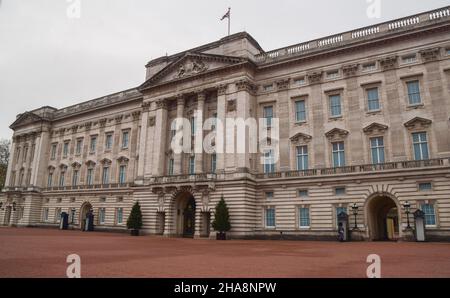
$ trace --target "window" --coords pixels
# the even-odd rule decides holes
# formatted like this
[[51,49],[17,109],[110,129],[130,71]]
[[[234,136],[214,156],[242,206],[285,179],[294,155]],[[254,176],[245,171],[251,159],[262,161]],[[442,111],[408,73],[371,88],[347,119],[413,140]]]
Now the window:
[[56,159],[57,144],[52,144],[51,149],[51,158],[52,160]]
[[170,176],[174,175],[174,160],[172,157],[170,160],[169,158],[168,171],[168,175]]
[[414,105],[421,104],[420,86],[418,80],[415,81],[407,82],[407,87],[409,103],[410,105]]
[[298,197],[303,198],[305,198],[309,196],[308,191],[309,190],[298,190]]
[[346,192],[346,188],[344,187],[336,187],[335,190],[335,194],[338,196],[345,195]]
[[47,183],[47,187],[52,187],[53,181],[53,173],[49,173],[48,176]]
[[328,71],[327,74],[326,73],[328,79],[334,79],[339,77],[339,70],[331,70],[333,71]]
[[82,153],[83,139],[78,139],[76,143],[76,155],[80,155]]
[[106,212],[105,208],[99,208],[99,224],[104,224],[105,222],[105,218]]
[[296,122],[305,122],[306,120],[306,109],[305,100],[300,100],[295,102],[296,108]]
[[67,140],[65,143],[64,141],[63,148],[63,158],[67,158],[69,149],[69,143]]
[[126,182],[126,171],[127,167],[125,165],[121,165],[119,168],[119,184],[125,184]]
[[195,136],[196,130],[196,119],[195,117],[191,117],[190,121],[191,129],[191,136]]
[[72,182],[72,186],[76,186],[78,185],[79,175],[79,170],[73,170]]
[[421,207],[422,210],[425,214],[425,225],[428,226],[436,226],[436,218],[435,209],[433,204],[422,204]]
[[265,195],[266,200],[272,200],[274,197],[274,193],[272,192],[266,192]]
[[264,154],[264,173],[274,173],[275,171],[275,164],[272,150],[267,150]]
[[213,115],[211,129],[213,131],[215,131],[217,126],[217,113],[214,113]]
[[305,77],[302,77],[298,78],[294,80],[294,84],[299,85],[304,85],[306,82]]
[[195,156],[191,156],[189,159],[189,174],[191,175],[195,174]]
[[379,93],[378,89],[376,86],[375,88],[371,88],[366,90],[367,94],[368,106],[368,110],[371,111],[376,111],[380,110]]
[[49,217],[49,208],[44,208],[43,213],[43,219],[44,221],[48,221]]
[[419,191],[431,191],[432,189],[432,184],[430,183],[420,183],[419,186]]
[[87,185],[93,185],[94,179],[93,181],[94,176],[93,178],[93,171],[95,171],[91,168],[92,169],[88,169],[87,172],[87,177],[86,181]]
[[74,208],[73,207],[70,211],[70,221],[73,225],[75,223],[76,215],[76,209]]
[[310,227],[310,223],[309,208],[299,208],[299,224],[300,228],[308,228]]
[[102,184],[109,184],[109,167],[103,167],[102,180]]
[[371,149],[372,163],[375,164],[380,164],[385,162],[384,143],[384,141],[383,137],[376,137],[370,139]]
[[216,154],[212,154],[211,157],[211,173],[215,173],[216,171],[217,160],[217,156]]
[[106,135],[105,144],[105,150],[110,150],[112,149],[113,141],[113,136],[112,134],[108,134]]
[[297,149],[297,170],[300,171],[307,170],[308,168],[308,147],[306,146],[298,146]]
[[127,149],[129,146],[129,131],[124,131],[122,134],[122,149]]
[[65,183],[65,173],[63,170],[60,174],[59,186],[62,187],[64,187]]
[[25,147],[24,149],[23,160],[26,162],[28,154],[28,149],[29,151],[28,147]]
[[105,197],[101,197],[103,198],[100,198],[99,202],[101,203],[105,203],[106,202],[106,198]]
[[177,132],[177,119],[175,119],[171,122],[170,133],[171,139],[172,141],[175,136]]
[[416,54],[412,54],[414,55],[410,55],[402,57],[402,63],[406,64],[413,63],[417,61],[417,58]]
[[331,95],[330,97],[329,95],[330,104],[331,116],[334,117],[339,117],[342,115],[341,106],[341,96],[339,95]]
[[447,48],[446,51],[446,55],[450,55],[450,48]]
[[413,144],[414,156],[415,160],[425,160],[429,159],[429,154],[428,147],[427,136],[426,132],[420,132],[418,133],[414,133],[412,134],[413,140]]
[[96,152],[97,138],[96,136],[92,137],[91,136],[90,149],[90,153],[94,153]]
[[269,84],[271,85],[264,85],[263,89],[265,90],[263,91],[269,92],[267,91],[272,91],[273,89],[273,84]]
[[376,70],[377,68],[376,63],[374,62],[369,63],[363,64],[362,69],[363,72],[367,72]]
[[263,112],[263,118],[265,119],[264,122],[266,127],[272,127],[273,111],[273,107],[271,106],[266,106],[268,107],[264,107]]
[[116,219],[117,224],[122,224],[123,222],[123,208],[117,208],[117,212],[116,217],[117,215],[117,221]]
[[346,213],[347,213],[347,208],[345,207],[336,207],[336,225],[338,228],[338,218],[339,214],[343,212]]
[[275,208],[271,207],[270,207],[265,210],[265,217],[266,227],[269,228],[274,228],[275,226]]
[[332,148],[333,166],[336,167],[341,167],[345,166],[345,157],[344,142],[335,142],[333,143],[332,144]]

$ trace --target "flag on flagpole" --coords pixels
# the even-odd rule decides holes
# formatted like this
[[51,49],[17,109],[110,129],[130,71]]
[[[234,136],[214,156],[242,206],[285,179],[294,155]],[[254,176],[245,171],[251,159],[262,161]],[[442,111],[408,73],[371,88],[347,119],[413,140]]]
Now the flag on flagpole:
[[221,19],[221,21],[222,21],[227,18],[229,19],[230,17],[230,12],[231,8],[229,8],[227,12]]

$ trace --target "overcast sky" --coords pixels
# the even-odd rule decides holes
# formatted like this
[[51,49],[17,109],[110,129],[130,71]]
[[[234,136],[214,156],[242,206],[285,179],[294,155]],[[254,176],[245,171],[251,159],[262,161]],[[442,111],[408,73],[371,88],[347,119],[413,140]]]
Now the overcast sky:
[[[232,33],[246,31],[252,35],[266,51],[333,34],[449,5],[449,0],[428,0],[424,1],[398,0],[381,0],[381,18],[369,18],[366,12],[369,5],[368,0],[347,0],[343,1],[329,0],[278,0],[274,1],[256,0],[165,0],[161,1],[141,0],[0,0],[0,138],[10,138],[13,134],[8,127],[19,113],[46,105],[59,108],[137,86],[144,81],[145,71],[144,66],[150,59],[172,54],[214,41],[226,35],[227,29],[226,21],[218,21],[230,5],[232,9]],[[78,10],[75,1],[81,2],[80,18],[76,18]]]

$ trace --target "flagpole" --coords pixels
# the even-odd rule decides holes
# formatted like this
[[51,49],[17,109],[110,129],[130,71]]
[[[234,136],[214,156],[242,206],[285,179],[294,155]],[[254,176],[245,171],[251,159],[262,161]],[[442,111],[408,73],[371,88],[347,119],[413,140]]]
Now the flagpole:
[[228,23],[228,36],[230,36],[230,30],[231,16],[231,7],[229,7],[229,11],[228,14],[229,12]]

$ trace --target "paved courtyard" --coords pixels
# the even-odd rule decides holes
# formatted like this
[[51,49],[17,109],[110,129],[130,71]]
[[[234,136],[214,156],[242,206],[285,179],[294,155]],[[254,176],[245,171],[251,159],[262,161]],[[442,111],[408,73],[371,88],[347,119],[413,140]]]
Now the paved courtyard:
[[450,243],[368,243],[307,242],[287,241],[230,241],[220,242],[213,240],[171,239],[151,236],[133,237],[124,234],[102,233],[85,233],[78,231],[62,231],[50,229],[22,229],[0,228],[0,277],[64,277],[67,268],[66,257],[70,254],[78,254],[81,258],[81,273],[82,277],[212,277],[286,277],[290,278],[309,277],[365,277],[367,266],[366,259],[369,254],[378,254],[381,258],[382,277],[450,277]]

